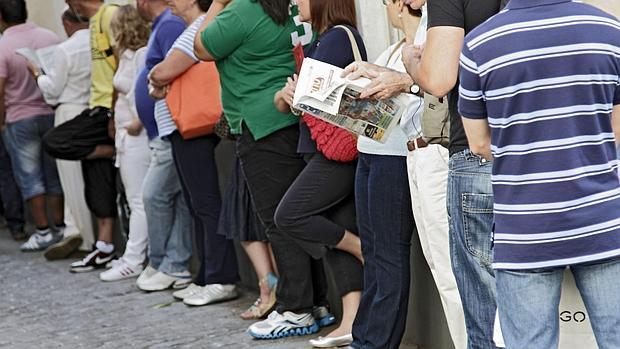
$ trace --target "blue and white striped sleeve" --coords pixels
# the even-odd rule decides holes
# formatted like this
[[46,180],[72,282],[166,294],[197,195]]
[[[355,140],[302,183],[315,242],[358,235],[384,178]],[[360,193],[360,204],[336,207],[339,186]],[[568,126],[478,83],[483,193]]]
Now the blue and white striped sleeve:
[[171,49],[176,49],[180,51],[196,62],[198,62],[198,58],[194,55],[194,39],[197,34],[199,28],[204,20],[205,16],[203,15],[193,22],[177,39],[173,45]]
[[478,66],[473,56],[466,43],[463,47],[460,59],[460,66],[459,79],[460,83],[459,90],[459,94],[458,109],[461,116],[473,119],[482,119],[487,118],[486,103],[482,89],[480,78],[478,71]]
[[616,105],[620,105],[620,76],[618,76],[618,82],[616,86],[614,99],[613,103],[614,107]]

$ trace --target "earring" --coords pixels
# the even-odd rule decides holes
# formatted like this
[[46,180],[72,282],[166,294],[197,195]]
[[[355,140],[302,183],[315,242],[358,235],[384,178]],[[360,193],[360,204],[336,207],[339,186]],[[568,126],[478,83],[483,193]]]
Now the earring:
[[402,13],[398,13],[397,17],[400,18],[402,18]]

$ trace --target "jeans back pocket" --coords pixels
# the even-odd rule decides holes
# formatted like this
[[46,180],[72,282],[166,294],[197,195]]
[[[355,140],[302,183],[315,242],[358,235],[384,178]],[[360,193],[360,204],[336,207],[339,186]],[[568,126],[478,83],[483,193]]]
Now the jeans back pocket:
[[491,264],[492,254],[492,240],[493,218],[493,194],[463,193],[462,198],[463,220],[465,240],[466,246],[469,252],[483,265],[487,266]]

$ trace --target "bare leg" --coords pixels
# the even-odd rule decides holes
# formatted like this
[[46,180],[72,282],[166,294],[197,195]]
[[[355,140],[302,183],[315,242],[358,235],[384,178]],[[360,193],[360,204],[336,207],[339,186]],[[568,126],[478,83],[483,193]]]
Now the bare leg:
[[64,195],[47,195],[47,202],[51,210],[52,214],[52,218],[55,225],[64,225]]
[[38,195],[27,200],[28,204],[30,207],[33,219],[35,224],[38,229],[41,228],[49,227],[47,215],[47,209],[46,204],[45,195]]
[[[272,264],[269,244],[261,241],[254,241],[250,242],[240,242],[251,261],[256,273],[258,279],[261,280],[266,277],[269,272],[273,273],[273,269]],[[260,292],[261,301],[265,303],[269,301],[270,293],[269,285],[266,283],[261,283]]]
[[343,313],[342,320],[338,328],[328,334],[327,337],[338,337],[350,334],[352,333],[352,326],[356,316],[361,298],[361,291],[355,291],[349,293],[342,297]]
[[268,243],[269,251],[270,258],[272,267],[274,274],[279,276],[278,266],[277,265],[271,244]]
[[115,147],[112,145],[97,145],[93,151],[86,158],[86,160],[90,160],[104,158],[111,158],[114,156],[115,152]]
[[97,220],[99,229],[98,240],[103,241],[109,243],[113,243],[113,234],[115,219],[113,218],[98,218]]
[[351,254],[357,258],[364,264],[361,248],[361,241],[358,236],[348,231],[345,231],[345,234],[341,241],[336,245],[336,248],[342,250]]

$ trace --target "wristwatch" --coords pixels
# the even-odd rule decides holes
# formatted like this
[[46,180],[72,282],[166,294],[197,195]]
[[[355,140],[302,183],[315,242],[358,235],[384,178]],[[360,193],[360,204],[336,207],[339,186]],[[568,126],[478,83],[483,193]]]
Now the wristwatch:
[[412,94],[417,95],[419,94],[421,90],[420,86],[416,83],[415,82],[410,86],[410,90]]

